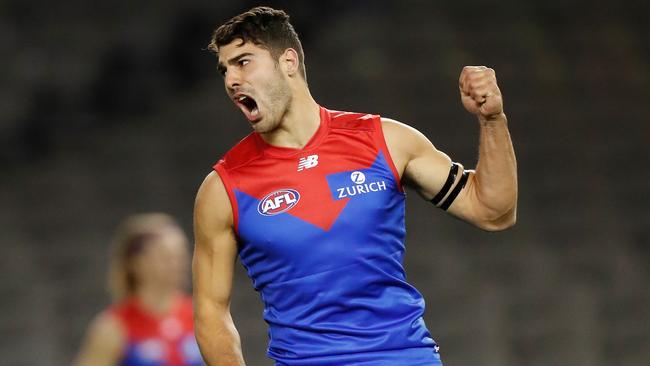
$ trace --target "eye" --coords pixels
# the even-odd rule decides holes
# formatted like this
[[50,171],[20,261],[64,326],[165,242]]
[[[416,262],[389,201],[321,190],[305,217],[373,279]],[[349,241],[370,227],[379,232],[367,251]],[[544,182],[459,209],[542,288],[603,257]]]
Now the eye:
[[238,65],[240,66],[244,66],[250,62],[250,60],[246,59],[241,59],[238,61]]

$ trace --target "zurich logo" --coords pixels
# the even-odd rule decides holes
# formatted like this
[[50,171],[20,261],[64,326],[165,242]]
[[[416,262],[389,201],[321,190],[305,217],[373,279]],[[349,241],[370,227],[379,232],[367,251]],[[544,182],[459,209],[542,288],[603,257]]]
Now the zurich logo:
[[350,177],[352,181],[356,184],[363,184],[365,181],[366,179],[365,174],[359,171],[355,171],[353,172],[352,172]]
[[[360,171],[354,171],[350,173],[349,178],[353,183],[353,185],[347,185],[343,182],[339,183],[335,181],[336,189],[336,194],[334,194],[335,198],[338,199],[350,198],[354,196],[383,191],[387,191],[387,182],[384,180],[375,180],[374,182],[371,175],[368,180],[364,173]],[[349,173],[345,172],[346,176]]]
[[300,198],[299,192],[293,189],[281,189],[268,194],[261,200],[258,206],[258,213],[265,216],[273,216],[287,211],[294,207],[298,202]]

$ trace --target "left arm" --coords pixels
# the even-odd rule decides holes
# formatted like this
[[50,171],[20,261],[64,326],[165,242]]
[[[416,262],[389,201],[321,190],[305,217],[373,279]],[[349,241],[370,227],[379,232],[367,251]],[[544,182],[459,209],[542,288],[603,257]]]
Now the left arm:
[[[452,214],[484,230],[493,231],[503,230],[514,225],[516,220],[517,182],[516,159],[507,126],[507,120],[503,110],[502,96],[496,82],[494,70],[482,67],[464,67],[459,82],[462,103],[469,112],[477,116],[480,128],[479,157],[475,171],[470,171],[465,185],[451,205],[448,210]],[[398,122],[387,119],[382,119],[385,138],[392,157],[405,183],[418,191],[428,201],[441,190],[449,174],[451,159],[439,150],[422,134],[416,130]],[[462,166],[449,192],[460,183],[462,170]]]
[[120,364],[120,360],[123,356],[123,352],[126,346],[125,331],[116,317],[107,311],[105,311],[98,315],[89,327],[87,334],[73,364],[75,366],[114,366]]

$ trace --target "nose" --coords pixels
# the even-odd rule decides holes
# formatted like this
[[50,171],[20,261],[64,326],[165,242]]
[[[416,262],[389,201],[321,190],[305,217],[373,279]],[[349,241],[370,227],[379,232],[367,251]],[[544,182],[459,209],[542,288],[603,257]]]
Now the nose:
[[226,87],[232,91],[233,90],[237,88],[241,85],[240,75],[235,68],[232,68],[226,72],[225,79]]

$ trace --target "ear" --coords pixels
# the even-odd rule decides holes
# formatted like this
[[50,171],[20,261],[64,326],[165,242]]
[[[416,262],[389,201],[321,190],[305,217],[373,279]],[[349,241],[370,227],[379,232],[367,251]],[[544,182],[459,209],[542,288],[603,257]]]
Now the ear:
[[300,63],[297,51],[292,48],[287,48],[281,56],[279,60],[283,70],[287,75],[292,76],[298,73],[299,67],[299,63]]

